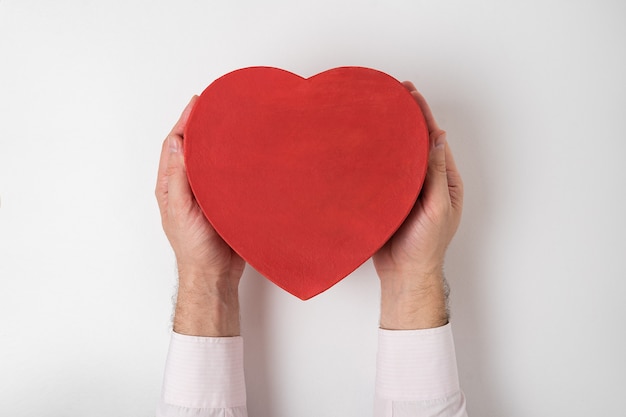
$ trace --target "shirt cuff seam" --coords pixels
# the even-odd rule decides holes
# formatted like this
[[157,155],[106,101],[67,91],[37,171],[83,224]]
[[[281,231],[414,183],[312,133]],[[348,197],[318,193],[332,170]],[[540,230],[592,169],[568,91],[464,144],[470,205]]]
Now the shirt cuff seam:
[[186,335],[178,333],[172,331],[172,337],[178,341],[188,343],[213,344],[228,344],[239,343],[243,339],[242,336],[227,336],[223,337],[203,336],[198,336]]
[[450,321],[448,323],[442,326],[433,328],[423,329],[401,330],[395,330],[389,329],[379,328],[379,332],[386,337],[408,337],[434,335],[447,332],[451,325]]
[[163,404],[173,406],[184,408],[202,410],[225,409],[240,407],[246,407],[246,401],[230,403],[226,404],[217,402],[205,401],[200,401],[178,400],[169,396],[163,396],[162,399]]

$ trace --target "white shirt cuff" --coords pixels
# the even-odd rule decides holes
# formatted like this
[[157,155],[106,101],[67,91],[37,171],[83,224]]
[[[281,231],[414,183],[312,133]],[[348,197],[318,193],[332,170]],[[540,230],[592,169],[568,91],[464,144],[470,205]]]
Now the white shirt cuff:
[[382,399],[394,401],[426,401],[448,397],[460,391],[455,351],[451,325],[446,325],[438,328],[421,330],[389,330],[379,329],[379,341],[377,362],[376,396]]
[[219,409],[245,407],[246,397],[243,361],[243,337],[203,337],[189,336],[172,333],[162,391],[162,404],[199,409]]

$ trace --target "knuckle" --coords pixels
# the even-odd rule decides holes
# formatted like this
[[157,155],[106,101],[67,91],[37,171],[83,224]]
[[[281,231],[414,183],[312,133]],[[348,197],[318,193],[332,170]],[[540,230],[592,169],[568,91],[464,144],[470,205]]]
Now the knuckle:
[[440,173],[446,173],[447,175],[447,172],[445,160],[438,160],[437,162],[436,160],[435,167],[436,171]]
[[168,165],[167,170],[166,168],[165,175],[166,177],[170,177],[174,175],[178,172],[178,167],[172,164],[170,165]]

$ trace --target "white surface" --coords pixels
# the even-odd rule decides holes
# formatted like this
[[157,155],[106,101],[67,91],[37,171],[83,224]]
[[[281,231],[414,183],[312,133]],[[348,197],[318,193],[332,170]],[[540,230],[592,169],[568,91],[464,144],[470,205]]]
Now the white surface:
[[[621,395],[626,388],[626,315],[625,250],[626,176],[622,168],[626,147],[626,4],[619,1],[317,1],[313,2],[121,1],[0,1],[0,414],[15,416],[151,416],[157,403],[167,345],[175,274],[172,255],[162,231],[152,191],[161,141],[190,97],[226,71],[250,65],[275,65],[306,76],[340,65],[365,65],[414,82],[429,100],[441,125],[446,128],[467,187],[463,224],[449,252],[447,271],[453,289],[452,308],[460,372],[471,416],[579,416],[623,414]],[[308,302],[297,301],[248,269],[241,285],[250,417],[367,416],[371,414],[378,307],[378,282],[370,262],[332,289]]]

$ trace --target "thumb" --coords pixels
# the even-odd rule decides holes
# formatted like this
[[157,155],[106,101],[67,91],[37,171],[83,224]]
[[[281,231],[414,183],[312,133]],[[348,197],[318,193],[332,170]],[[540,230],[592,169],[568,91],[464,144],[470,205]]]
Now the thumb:
[[167,166],[168,188],[168,206],[173,212],[178,212],[187,207],[192,199],[192,193],[188,181],[186,171],[184,158],[182,150],[182,141],[177,137],[173,135],[168,138],[169,157]]
[[447,190],[447,179],[446,156],[446,131],[439,131],[433,134],[434,138],[432,142],[429,158],[428,170],[427,175],[434,184],[438,186],[445,185]]
[[448,182],[446,166],[446,133],[440,130],[432,133],[432,137],[427,172],[423,188],[423,198],[424,204],[438,212],[450,204],[450,198],[448,190]]

